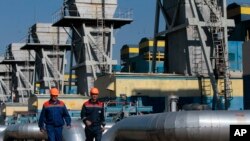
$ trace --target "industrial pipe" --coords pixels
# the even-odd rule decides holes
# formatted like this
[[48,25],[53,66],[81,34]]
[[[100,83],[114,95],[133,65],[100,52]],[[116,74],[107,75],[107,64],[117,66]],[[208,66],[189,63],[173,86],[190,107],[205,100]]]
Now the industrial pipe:
[[71,128],[67,129],[69,128],[64,128],[63,131],[63,140],[66,141],[85,141],[85,133],[84,128],[85,126],[81,120],[76,120],[78,121],[72,121],[71,126]]
[[0,141],[4,141],[5,130],[7,126],[0,126]]
[[[20,124],[5,126],[0,126],[0,141],[5,141],[11,139],[28,139],[43,140],[47,139],[47,134],[45,133],[40,132],[40,130],[37,124],[33,123],[29,123],[31,124]],[[85,136],[84,128],[85,126],[81,120],[73,120],[71,124],[71,128],[68,128],[64,127],[63,130],[63,140],[66,141],[85,141],[86,137]],[[112,124],[106,124],[104,133],[105,132],[114,125]]]
[[168,111],[170,112],[174,112],[178,111],[178,106],[177,105],[179,98],[178,96],[174,95],[169,95],[168,98],[168,104],[169,102],[168,107]]
[[6,126],[8,127],[5,129],[5,133],[4,140],[13,139],[35,139],[40,140],[47,139],[47,134],[45,133],[40,132],[40,130],[38,126],[38,124],[32,123],[28,124],[18,124]]
[[102,141],[164,141],[168,140],[175,141],[229,141],[229,131],[230,125],[239,124],[250,124],[250,111],[181,111],[179,112],[171,112],[156,114],[152,114],[140,116],[133,116],[122,120],[116,124],[103,135]]
[[[0,135],[2,135],[4,139],[2,140],[15,139],[29,139],[42,140],[47,139],[47,134],[45,133],[40,132],[40,130],[37,124],[38,123],[32,123],[28,124],[22,124],[10,125],[4,130],[3,131],[1,127],[0,129],[1,131]],[[84,126],[81,120],[77,121],[72,121],[72,127],[68,129],[69,128],[64,128],[63,131],[63,140],[66,141],[73,141],[71,140],[78,141],[85,141]],[[0,140],[1,141],[1,137]]]

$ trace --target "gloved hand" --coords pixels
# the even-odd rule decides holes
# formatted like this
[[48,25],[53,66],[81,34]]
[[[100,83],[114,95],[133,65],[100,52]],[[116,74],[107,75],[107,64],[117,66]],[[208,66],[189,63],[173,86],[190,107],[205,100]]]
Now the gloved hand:
[[92,122],[88,120],[85,121],[86,126],[91,126]]
[[101,131],[104,132],[105,131],[105,127],[101,127]]
[[65,128],[70,129],[71,127],[71,125],[67,125],[67,127]]
[[40,132],[45,133],[46,133],[46,130],[44,128],[40,128]]

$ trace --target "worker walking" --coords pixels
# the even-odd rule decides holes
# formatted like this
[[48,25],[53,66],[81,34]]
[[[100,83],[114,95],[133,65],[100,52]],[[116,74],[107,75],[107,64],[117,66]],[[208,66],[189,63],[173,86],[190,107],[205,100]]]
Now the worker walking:
[[50,91],[50,100],[46,101],[43,105],[43,107],[40,116],[38,125],[39,127],[41,132],[47,132],[48,137],[48,141],[62,141],[62,134],[63,126],[65,123],[66,121],[67,128],[70,128],[71,126],[71,117],[70,117],[67,109],[63,101],[58,100],[58,98],[59,92],[57,88],[51,88]]
[[81,112],[81,118],[82,120],[85,125],[85,131],[86,141],[93,141],[94,138],[95,140],[96,141],[101,141],[102,133],[104,130],[105,123],[104,114],[104,104],[98,100],[99,91],[98,89],[94,87],[95,88],[91,88],[90,93],[91,98],[83,104]]

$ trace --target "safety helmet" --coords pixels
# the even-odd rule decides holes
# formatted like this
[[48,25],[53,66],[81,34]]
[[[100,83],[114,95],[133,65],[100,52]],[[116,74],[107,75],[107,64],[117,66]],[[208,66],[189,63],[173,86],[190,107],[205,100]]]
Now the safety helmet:
[[50,94],[56,96],[60,95],[59,94],[59,90],[56,88],[51,88],[50,90]]
[[90,94],[93,95],[98,95],[99,93],[99,92],[98,88],[93,87],[92,89],[91,87]]

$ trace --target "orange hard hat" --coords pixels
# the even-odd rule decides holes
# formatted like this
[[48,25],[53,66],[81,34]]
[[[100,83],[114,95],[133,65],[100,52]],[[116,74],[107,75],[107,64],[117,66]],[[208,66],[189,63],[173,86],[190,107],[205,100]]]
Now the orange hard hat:
[[99,93],[99,92],[98,88],[93,87],[92,89],[91,87],[90,94],[93,95],[98,95]]
[[59,94],[59,90],[56,88],[51,88],[50,90],[50,94],[56,96],[60,95]]

